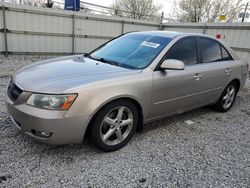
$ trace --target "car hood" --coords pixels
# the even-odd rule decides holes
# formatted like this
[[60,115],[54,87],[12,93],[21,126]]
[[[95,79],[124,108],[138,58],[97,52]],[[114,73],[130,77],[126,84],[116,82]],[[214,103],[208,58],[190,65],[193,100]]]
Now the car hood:
[[15,73],[13,77],[14,82],[22,89],[26,91],[36,92],[43,93],[63,93],[76,87],[83,87],[88,84],[95,82],[102,81],[106,79],[115,79],[113,78],[124,76],[141,72],[141,70],[133,70],[107,64],[87,58],[84,58],[81,54],[76,56],[70,56],[52,59],[47,60],[34,63],[31,64],[22,68]]

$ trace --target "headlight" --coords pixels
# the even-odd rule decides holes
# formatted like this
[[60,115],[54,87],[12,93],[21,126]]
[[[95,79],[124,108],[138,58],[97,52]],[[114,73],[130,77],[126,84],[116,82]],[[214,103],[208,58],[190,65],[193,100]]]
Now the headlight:
[[68,110],[76,98],[77,96],[76,94],[64,95],[54,95],[36,94],[32,94],[28,99],[26,102],[28,104],[32,106],[34,106],[38,108],[54,110]]

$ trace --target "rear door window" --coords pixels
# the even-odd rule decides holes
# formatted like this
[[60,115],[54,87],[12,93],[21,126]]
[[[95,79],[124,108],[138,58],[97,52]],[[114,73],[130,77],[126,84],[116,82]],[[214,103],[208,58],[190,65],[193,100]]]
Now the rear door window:
[[217,41],[205,38],[200,38],[199,41],[199,46],[201,54],[202,60],[203,63],[207,63],[221,61],[225,61],[232,60],[232,58],[231,56],[225,48],[218,42]]
[[202,56],[203,63],[208,63],[212,62],[221,61],[222,59],[221,48],[219,43],[213,40],[201,38],[199,41],[200,49]]

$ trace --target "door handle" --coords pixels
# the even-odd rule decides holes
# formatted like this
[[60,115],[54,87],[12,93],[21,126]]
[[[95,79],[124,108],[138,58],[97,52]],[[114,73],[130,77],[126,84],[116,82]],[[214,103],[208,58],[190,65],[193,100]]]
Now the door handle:
[[229,68],[228,67],[225,71],[226,75],[230,75],[231,73],[231,69]]
[[201,79],[202,77],[202,75],[198,73],[197,72],[194,76],[194,79],[197,81]]

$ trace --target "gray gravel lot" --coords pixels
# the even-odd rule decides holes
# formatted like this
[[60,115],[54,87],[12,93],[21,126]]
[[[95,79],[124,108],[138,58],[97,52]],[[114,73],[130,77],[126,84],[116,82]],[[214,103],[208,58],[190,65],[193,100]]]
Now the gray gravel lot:
[[[204,108],[145,125],[143,133],[136,133],[133,138],[126,147],[118,151],[110,153],[104,153],[96,149],[87,141],[80,145],[55,146],[38,143],[20,132],[15,128],[6,111],[3,100],[4,90],[10,75],[21,66],[46,57],[23,56],[10,56],[6,58],[0,55],[0,154],[0,187],[250,187],[250,83],[238,96],[235,105],[228,113],[218,113],[208,108]],[[185,120],[191,120],[195,123],[189,126]]]

